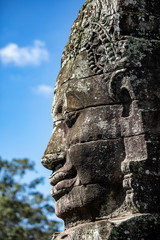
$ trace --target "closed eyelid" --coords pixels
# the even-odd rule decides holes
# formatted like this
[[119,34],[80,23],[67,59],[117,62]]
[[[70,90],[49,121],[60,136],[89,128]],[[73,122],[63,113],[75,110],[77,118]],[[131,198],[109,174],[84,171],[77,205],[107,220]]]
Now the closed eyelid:
[[69,112],[78,110],[84,108],[83,100],[83,96],[78,96],[81,94],[77,95],[79,94],[74,92],[69,92],[65,95],[64,104],[64,112],[68,112],[67,113]]
[[59,98],[61,99],[57,99],[56,103],[54,104],[52,108],[52,112],[53,120],[55,121],[64,120],[64,118],[68,117],[68,113],[78,111],[76,110],[82,109],[84,108],[83,101],[83,96],[77,92],[69,91],[69,92],[62,94],[64,95]]

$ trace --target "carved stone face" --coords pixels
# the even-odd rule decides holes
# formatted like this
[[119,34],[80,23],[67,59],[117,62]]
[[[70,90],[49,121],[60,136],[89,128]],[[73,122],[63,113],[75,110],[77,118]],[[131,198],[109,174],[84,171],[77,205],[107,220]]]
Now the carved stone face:
[[[51,193],[56,203],[55,211],[57,216],[63,219],[68,226],[86,220],[93,220],[117,212],[119,217],[119,209],[127,205],[126,211],[147,212],[154,211],[160,201],[156,194],[160,181],[153,178],[159,176],[159,164],[160,108],[159,55],[159,43],[156,41],[151,44],[149,40],[136,37],[142,35],[143,25],[134,19],[126,17],[128,14],[112,14],[118,10],[115,1],[94,0],[86,2],[72,28],[70,39],[63,54],[62,63],[62,68],[58,76],[56,83],[52,113],[54,122],[53,132],[42,160],[44,166],[53,171],[49,181],[52,186]],[[140,32],[126,36],[129,32],[130,23],[131,19],[133,29]],[[117,3],[123,5],[124,0]],[[124,193],[123,186],[126,192],[126,198]],[[125,17],[125,24],[122,18]],[[125,176],[123,180],[122,172]],[[152,204],[153,198],[155,204]],[[126,4],[124,10],[126,11]]]
[[[56,201],[56,215],[65,220],[67,216],[87,207],[88,212],[88,206],[92,206],[98,202],[97,206],[92,208],[90,215],[94,215],[94,209],[101,205],[101,201],[106,204],[110,205],[107,210],[109,214],[119,203],[119,193],[122,189],[122,182],[121,163],[124,158],[124,153],[123,140],[121,137],[120,120],[122,113],[122,106],[118,102],[113,104],[113,100],[109,96],[107,90],[107,83],[100,75],[83,78],[78,78],[74,70],[74,65],[72,65],[73,72],[69,72],[71,79],[67,81],[63,81],[63,71],[66,75],[65,66],[61,71],[58,77],[55,92],[52,112],[53,116],[54,124],[53,132],[42,160],[43,165],[54,171],[50,178],[50,183],[53,187],[51,193]],[[82,54],[78,61],[78,67],[76,64],[76,69],[86,62],[86,55]],[[103,215],[102,212],[97,215]]]

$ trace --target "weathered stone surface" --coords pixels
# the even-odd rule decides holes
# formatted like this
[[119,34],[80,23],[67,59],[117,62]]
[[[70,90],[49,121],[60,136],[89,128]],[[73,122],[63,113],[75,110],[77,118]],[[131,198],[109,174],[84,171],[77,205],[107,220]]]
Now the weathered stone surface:
[[129,240],[127,239],[135,240],[140,239],[149,240],[153,239],[155,240],[159,240],[160,232],[160,220],[158,215],[153,215],[145,214],[141,215],[141,214],[133,215],[119,219],[114,219],[98,221],[94,223],[88,223],[80,225],[77,227],[71,228],[59,234],[54,234],[52,239],[55,240],[59,240],[61,239],[68,240],[72,239],[77,240],[107,240],[105,239],[112,240]]
[[51,194],[55,199],[55,210],[57,215],[65,221],[65,231],[54,236],[53,239],[60,240],[60,239],[75,240],[81,239],[88,240],[141,240],[160,239],[160,221],[159,217],[160,209],[160,0],[87,0],[72,27],[69,40],[64,50],[62,60],[62,67],[56,82],[52,112],[54,123],[53,132],[42,160],[42,164],[53,172],[49,179],[52,186]]
[[99,139],[109,139],[121,137],[120,118],[122,111],[122,107],[119,105],[113,105],[111,106],[102,106],[98,107],[86,108],[79,112],[78,111],[79,116],[76,122],[72,128],[72,131],[70,135],[69,144],[74,144],[84,142],[95,141]]

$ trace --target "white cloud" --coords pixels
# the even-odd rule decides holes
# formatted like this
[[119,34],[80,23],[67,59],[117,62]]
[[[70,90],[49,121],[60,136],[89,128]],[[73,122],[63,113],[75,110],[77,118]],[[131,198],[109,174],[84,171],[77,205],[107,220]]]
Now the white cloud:
[[47,96],[51,94],[53,94],[53,89],[54,91],[53,87],[45,85],[40,85],[33,89],[33,92],[39,94]]
[[48,51],[47,51],[44,43],[38,40],[35,40],[33,46],[19,47],[17,44],[13,43],[8,44],[6,47],[0,49],[0,59],[3,64],[6,64],[13,63],[18,66],[34,65],[38,65],[43,61],[47,61],[49,57]]

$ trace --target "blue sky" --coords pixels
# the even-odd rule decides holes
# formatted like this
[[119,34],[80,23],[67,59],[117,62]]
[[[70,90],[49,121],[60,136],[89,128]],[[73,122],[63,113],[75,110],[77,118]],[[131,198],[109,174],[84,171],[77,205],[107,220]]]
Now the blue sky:
[[56,78],[60,69],[60,63],[63,50],[68,40],[70,34],[70,30],[73,22],[76,18],[81,7],[86,0],[0,0],[0,117],[0,155],[3,159],[22,158],[26,157],[36,162],[36,167],[38,175],[46,177],[46,182],[41,190],[45,193],[49,192],[51,187],[49,185],[48,179],[50,172],[43,168],[40,161],[46,147],[51,134],[53,124],[51,114],[51,110],[53,95],[53,90]]

